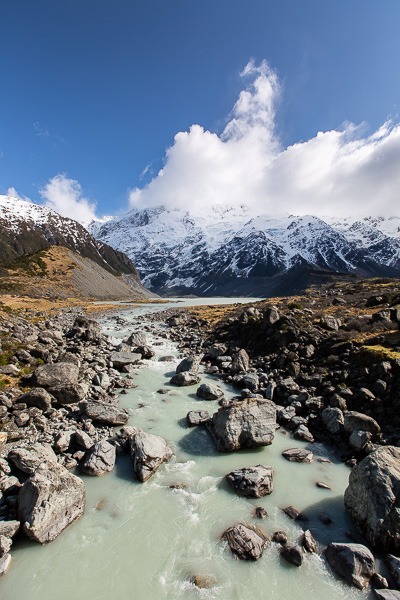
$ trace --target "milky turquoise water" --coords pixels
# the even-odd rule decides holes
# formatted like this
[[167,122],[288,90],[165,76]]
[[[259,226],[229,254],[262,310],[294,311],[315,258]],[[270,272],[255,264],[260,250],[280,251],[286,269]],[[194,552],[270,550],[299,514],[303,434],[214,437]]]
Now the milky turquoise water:
[[[227,454],[217,453],[209,433],[201,428],[187,429],[185,422],[187,411],[195,409],[217,410],[217,403],[199,400],[194,393],[197,387],[173,388],[167,384],[178,362],[158,362],[159,356],[179,354],[172,343],[158,338],[163,344],[154,346],[157,356],[134,376],[139,387],[121,396],[120,404],[131,412],[130,424],[164,437],[174,450],[174,458],[143,485],[135,481],[129,457],[118,459],[116,471],[99,478],[84,476],[87,493],[87,502],[84,516],[69,528],[54,542],[44,547],[27,541],[18,541],[12,550],[13,562],[8,574],[0,580],[0,597],[4,600],[103,600],[114,598],[121,600],[191,600],[204,599],[227,600],[317,600],[370,598],[369,592],[360,592],[341,583],[329,573],[323,560],[316,555],[308,555],[300,568],[291,567],[279,557],[277,545],[272,543],[258,562],[236,561],[219,536],[229,526],[239,521],[258,524],[269,534],[279,529],[288,532],[290,542],[295,542],[301,534],[301,527],[286,517],[279,508],[292,504],[309,516],[308,526],[322,545],[332,541],[348,541],[344,531],[352,526],[346,519],[342,498],[348,479],[349,469],[336,461],[331,449],[313,444],[314,455],[329,458],[333,463],[293,464],[281,458],[282,449],[304,445],[279,430],[272,445],[266,448]],[[224,475],[234,469],[261,463],[275,468],[274,491],[270,496],[255,500],[237,497],[225,482]],[[212,589],[199,590],[189,582],[194,574],[213,576],[217,584]],[[152,305],[123,315],[124,319],[138,323],[141,314],[165,309]],[[254,506],[264,506],[270,516],[262,521],[252,518]],[[121,338],[126,331],[116,330],[111,321],[103,321],[105,332]],[[326,512],[334,520],[331,525],[323,525],[317,516]],[[316,481],[323,481],[331,487],[331,491],[317,488]],[[162,387],[170,387],[169,394],[161,395],[155,391]],[[228,398],[235,392],[223,386]],[[175,484],[185,485],[182,489],[170,489]],[[128,323],[126,330],[131,331],[133,326]]]

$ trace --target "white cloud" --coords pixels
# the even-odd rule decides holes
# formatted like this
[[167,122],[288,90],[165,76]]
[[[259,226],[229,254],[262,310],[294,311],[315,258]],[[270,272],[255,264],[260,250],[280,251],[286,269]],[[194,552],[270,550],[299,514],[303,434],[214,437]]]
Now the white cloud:
[[275,108],[280,96],[280,86],[277,76],[264,60],[259,67],[251,60],[240,75],[249,80],[247,86],[241,91],[225,128],[221,135],[205,130],[199,125],[193,125],[188,132],[177,132],[173,144],[166,153],[164,166],[146,187],[133,189],[130,194],[130,205],[135,208],[164,205],[168,207],[187,208],[193,211],[203,211],[211,205],[248,205],[254,213],[283,213],[326,215],[400,215],[398,192],[400,185],[400,125],[387,122],[371,135],[363,136],[365,125],[344,124],[340,131],[319,132],[309,140],[283,149],[275,132]]
[[26,196],[21,196],[14,187],[9,187],[7,190],[7,195],[19,199],[17,200],[22,200],[27,202],[32,203],[31,199]]
[[86,225],[96,218],[96,205],[83,196],[82,188],[78,181],[68,178],[63,174],[58,174],[49,181],[39,192],[44,201],[45,205],[62,215],[70,218]]

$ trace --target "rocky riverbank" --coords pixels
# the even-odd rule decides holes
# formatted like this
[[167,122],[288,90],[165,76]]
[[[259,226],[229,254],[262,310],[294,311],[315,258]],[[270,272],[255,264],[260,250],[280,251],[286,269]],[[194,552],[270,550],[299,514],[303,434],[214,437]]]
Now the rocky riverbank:
[[[3,390],[0,396],[2,451],[0,463],[0,505],[1,569],[4,574],[10,565],[12,537],[21,533],[40,543],[51,541],[84,512],[85,492],[79,473],[101,476],[114,468],[117,454],[129,452],[137,481],[146,481],[173,453],[164,439],[136,427],[126,427],[129,412],[118,406],[119,394],[136,385],[131,372],[155,354],[146,339],[146,331],[177,341],[183,356],[170,385],[192,387],[198,398],[214,409],[192,411],[186,416],[189,426],[207,426],[220,453],[273,444],[276,428],[283,427],[293,435],[292,447],[282,453],[288,461],[307,462],[314,461],[313,441],[323,441],[340,450],[343,461],[353,468],[344,503],[363,537],[355,543],[329,545],[325,556],[334,571],[350,584],[363,589],[372,582],[379,598],[396,598],[399,592],[383,589],[400,587],[396,555],[399,551],[400,528],[397,518],[400,486],[397,412],[399,371],[396,345],[386,346],[399,329],[395,289],[383,299],[379,294],[355,295],[326,291],[296,300],[281,300],[244,307],[232,306],[221,320],[212,319],[208,307],[196,311],[171,309],[146,319],[117,345],[101,334],[98,324],[72,311],[35,324],[15,315],[3,315],[1,325]],[[276,531],[270,539],[261,528],[247,523],[234,523],[222,534],[236,557],[257,560],[271,541],[280,545],[282,558],[299,567],[308,553],[319,549],[305,523],[304,532],[297,544],[287,544],[286,532]],[[264,463],[253,467],[233,470],[226,478],[237,494],[257,498],[273,493],[274,470]],[[388,582],[377,571],[374,560],[375,551],[385,551],[393,579]],[[218,381],[234,384],[238,394],[225,399]],[[216,381],[201,383],[199,374],[200,364]],[[303,515],[294,507],[286,507],[286,513],[300,523]],[[108,317],[116,329],[125,327],[124,316]],[[309,445],[296,448],[295,439],[306,441]],[[262,508],[257,507],[257,518],[266,517]],[[163,318],[164,328],[151,322]]]

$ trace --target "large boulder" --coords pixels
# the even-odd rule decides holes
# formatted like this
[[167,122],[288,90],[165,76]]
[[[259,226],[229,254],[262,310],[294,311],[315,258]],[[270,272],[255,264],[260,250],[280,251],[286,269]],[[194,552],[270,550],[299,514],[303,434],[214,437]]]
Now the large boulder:
[[234,374],[241,372],[241,371],[246,372],[249,368],[250,363],[248,354],[245,349],[240,349],[238,353],[234,355],[231,367],[231,372]]
[[129,440],[131,451],[131,457],[135,473],[140,482],[144,482],[148,480],[163,463],[169,461],[173,455],[172,451],[165,440],[158,436],[151,434],[145,432],[139,428],[135,428],[135,432],[130,435]]
[[364,458],[360,463],[353,467],[349,479],[349,485],[345,491],[344,500],[345,505],[351,516],[361,532],[372,545],[380,549],[397,554],[400,553],[400,448],[392,446],[379,447],[379,448]]
[[129,414],[125,409],[103,403],[95,402],[84,402],[79,405],[82,411],[95,422],[101,423],[112,426],[125,425],[129,418]]
[[36,369],[34,375],[36,380],[37,386],[47,389],[61,386],[76,385],[78,382],[79,371],[78,367],[74,364],[66,362],[60,362],[53,364],[46,364],[41,366]]
[[245,560],[257,560],[262,556],[264,549],[270,544],[270,538],[259,529],[247,524],[240,523],[227,529],[222,535],[222,539],[225,539],[228,543],[235,557]]
[[147,345],[147,341],[146,334],[142,332],[137,331],[132,333],[131,333],[129,337],[126,339],[126,343],[133,347],[141,346],[145,346]]
[[274,471],[272,467],[262,465],[258,465],[254,467],[247,467],[233,471],[225,476],[237,494],[250,497],[258,498],[272,493],[273,489],[273,479]]
[[98,476],[104,475],[104,474],[113,470],[115,466],[116,458],[116,450],[114,446],[105,440],[102,440],[93,445],[85,458],[81,467],[83,472],[91,475]]
[[21,488],[18,500],[18,516],[22,524],[23,532],[33,540],[42,543],[51,542],[71,523],[83,514],[85,503],[85,489],[82,479],[72,474],[59,464],[42,463],[24,484]]
[[400,591],[387,589],[378,589],[374,590],[375,594],[378,599],[379,600],[400,600]]
[[137,363],[141,360],[142,356],[141,354],[128,352],[111,352],[110,359],[113,364],[113,368],[118,370],[122,370],[124,366],[132,365]]
[[183,371],[176,374],[171,378],[170,383],[181,387],[194,385],[200,382],[200,377],[195,373],[187,371]]
[[78,403],[84,399],[88,391],[88,385],[84,382],[81,383],[65,385],[62,384],[49,388],[49,390],[56,399],[58,404],[65,405],[74,404]]
[[176,373],[187,372],[198,374],[199,369],[202,358],[202,355],[193,355],[183,359],[179,364],[176,369]]
[[348,543],[330,543],[327,547],[325,554],[327,560],[333,570],[338,576],[349,584],[361,589],[367,587],[371,578],[375,571],[375,563],[373,555],[367,547],[361,544]]
[[223,392],[221,388],[214,384],[208,383],[204,383],[199,386],[196,392],[197,396],[203,399],[208,400],[215,400],[222,396]]
[[57,457],[51,447],[37,442],[22,442],[17,446],[13,447],[8,454],[8,461],[14,465],[18,470],[26,474],[33,474],[42,463],[49,464],[57,464]]
[[213,414],[212,419],[206,423],[212,435],[218,450],[227,452],[244,448],[263,446],[271,444],[274,438],[276,426],[276,409],[275,405],[272,401],[261,399],[249,398],[229,405],[221,407],[217,412]]
[[45,412],[51,407],[52,401],[52,396],[43,388],[38,387],[31,390],[26,393],[19,396],[18,401],[20,403],[25,403],[29,407],[36,407]]
[[209,418],[210,420],[210,415],[208,411],[202,410],[198,411],[189,411],[186,416],[187,422],[189,426],[189,427],[201,425],[208,421]]
[[374,435],[380,433],[380,427],[376,420],[369,416],[355,411],[345,411],[344,414],[344,429],[346,433],[351,434],[355,430],[360,430],[369,432]]
[[97,341],[101,337],[100,326],[96,321],[87,318],[83,316],[77,316],[71,329],[68,334],[69,337],[73,337],[87,341]]

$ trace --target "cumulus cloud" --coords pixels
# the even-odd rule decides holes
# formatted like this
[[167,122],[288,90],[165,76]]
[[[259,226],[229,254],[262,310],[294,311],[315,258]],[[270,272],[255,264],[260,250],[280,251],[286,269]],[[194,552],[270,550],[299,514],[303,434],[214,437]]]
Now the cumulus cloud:
[[96,218],[96,205],[83,196],[83,192],[81,186],[78,181],[68,178],[63,174],[58,174],[49,181],[39,192],[43,200],[45,205],[62,215],[68,217],[86,225]]
[[27,202],[32,203],[31,199],[26,196],[23,195],[21,196],[14,187],[9,187],[7,190],[7,195],[18,199],[19,200],[23,200]]
[[317,133],[312,139],[283,148],[275,132],[276,107],[281,93],[278,77],[265,60],[258,66],[251,60],[241,73],[246,85],[240,93],[224,130],[220,135],[206,130],[199,125],[193,125],[188,132],[177,132],[172,146],[167,150],[163,167],[147,186],[131,190],[129,199],[132,209],[164,205],[169,208],[187,208],[195,212],[202,211],[213,205],[247,205],[254,214],[282,213],[348,216],[355,215],[400,215],[398,192],[400,185],[400,125],[387,121],[373,135],[364,136],[365,125],[344,124],[341,129]]

